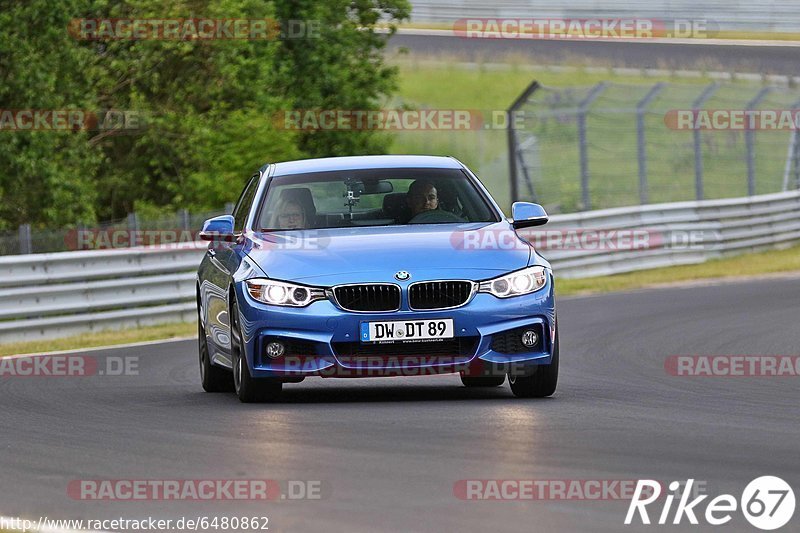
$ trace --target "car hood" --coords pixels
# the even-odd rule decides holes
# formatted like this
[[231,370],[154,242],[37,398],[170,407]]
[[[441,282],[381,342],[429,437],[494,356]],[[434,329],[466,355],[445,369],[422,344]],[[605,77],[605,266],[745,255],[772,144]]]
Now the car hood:
[[411,275],[410,282],[426,279],[484,279],[527,266],[531,255],[531,247],[517,238],[509,224],[504,221],[490,224],[483,223],[406,226],[394,226],[270,232],[249,234],[248,256],[271,278],[298,281],[309,284],[327,286],[346,283],[369,282],[394,282],[397,271],[407,271]]

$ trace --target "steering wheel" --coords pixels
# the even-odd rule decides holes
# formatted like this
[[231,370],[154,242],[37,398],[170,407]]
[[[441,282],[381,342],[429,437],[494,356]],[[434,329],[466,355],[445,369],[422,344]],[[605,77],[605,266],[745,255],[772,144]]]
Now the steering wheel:
[[419,213],[410,220],[408,224],[440,223],[453,222],[464,222],[464,219],[448,211],[437,209],[433,209]]

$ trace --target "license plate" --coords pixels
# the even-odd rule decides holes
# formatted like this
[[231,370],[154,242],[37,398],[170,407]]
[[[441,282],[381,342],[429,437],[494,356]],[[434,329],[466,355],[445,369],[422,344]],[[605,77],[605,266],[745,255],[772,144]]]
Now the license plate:
[[370,342],[432,340],[454,338],[454,332],[453,319],[394,321],[368,322],[362,322],[360,336],[361,342]]

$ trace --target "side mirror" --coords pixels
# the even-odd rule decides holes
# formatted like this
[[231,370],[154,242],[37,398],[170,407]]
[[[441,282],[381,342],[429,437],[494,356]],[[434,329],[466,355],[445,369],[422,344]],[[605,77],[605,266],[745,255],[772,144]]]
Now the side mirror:
[[547,223],[549,218],[544,208],[538,204],[526,202],[515,202],[512,206],[512,224],[515,229],[519,229],[543,225]]
[[200,240],[213,241],[232,241],[234,238],[233,232],[234,224],[234,217],[230,215],[222,215],[205,221],[199,236]]

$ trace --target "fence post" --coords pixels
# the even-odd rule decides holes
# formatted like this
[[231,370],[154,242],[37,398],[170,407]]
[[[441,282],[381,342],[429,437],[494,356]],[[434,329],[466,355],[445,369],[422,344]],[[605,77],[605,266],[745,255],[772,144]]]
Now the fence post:
[[523,146],[533,143],[535,144],[537,140],[536,136],[533,136],[517,146],[517,154],[524,179],[527,186],[529,196],[532,202],[539,202],[529,171],[527,164],[526,166],[523,156]]
[[800,190],[800,136],[796,130],[794,130],[794,174],[796,186],[796,189]]
[[642,99],[637,104],[636,110],[637,116],[637,145],[638,161],[640,204],[647,204],[649,201],[647,174],[647,164],[646,147],[644,123],[644,116],[647,108],[652,101],[663,89],[667,85],[663,81],[654,85]]
[[[701,135],[700,129],[694,123],[693,132],[695,162],[695,194],[696,200],[703,200],[704,196],[703,175],[703,169]],[[695,100],[692,105],[696,123],[697,113],[700,109],[713,94],[717,90],[718,86],[717,82],[711,82]]]
[[519,197],[517,173],[517,155],[518,153],[516,135],[514,128],[507,126],[508,157],[509,161],[510,187],[510,199],[512,204],[517,201]]
[[127,214],[127,229],[132,232],[138,231],[138,218],[136,212]]
[[190,218],[188,210],[184,208],[179,211],[179,215],[181,222],[181,228],[184,230],[190,230]]
[[[746,150],[748,196],[755,196],[755,155],[754,151],[755,135],[755,130],[747,125],[746,126],[745,134]],[[771,87],[763,87],[754,98],[747,103],[746,107],[746,111],[752,111],[772,89]],[[750,115],[746,113],[747,117]]]
[[592,88],[584,99],[579,105],[577,118],[578,124],[580,170],[581,176],[582,204],[582,210],[591,210],[591,201],[589,189],[588,147],[586,139],[586,117],[590,104],[606,89],[606,82],[600,82]]
[[29,254],[33,253],[32,247],[32,243],[31,228],[30,224],[23,224],[19,226],[19,250],[20,254]]
[[511,203],[518,201],[519,197],[517,174],[517,170],[518,144],[516,134],[516,113],[519,109],[540,86],[535,79],[512,103],[506,112],[507,114],[506,119],[509,166]]
[[[784,173],[782,190],[785,191],[789,190],[790,176],[793,168],[793,176],[794,186],[796,190],[800,190],[800,136],[798,133],[797,124],[791,132]],[[792,104],[791,109],[795,110],[800,108],[800,99]]]

